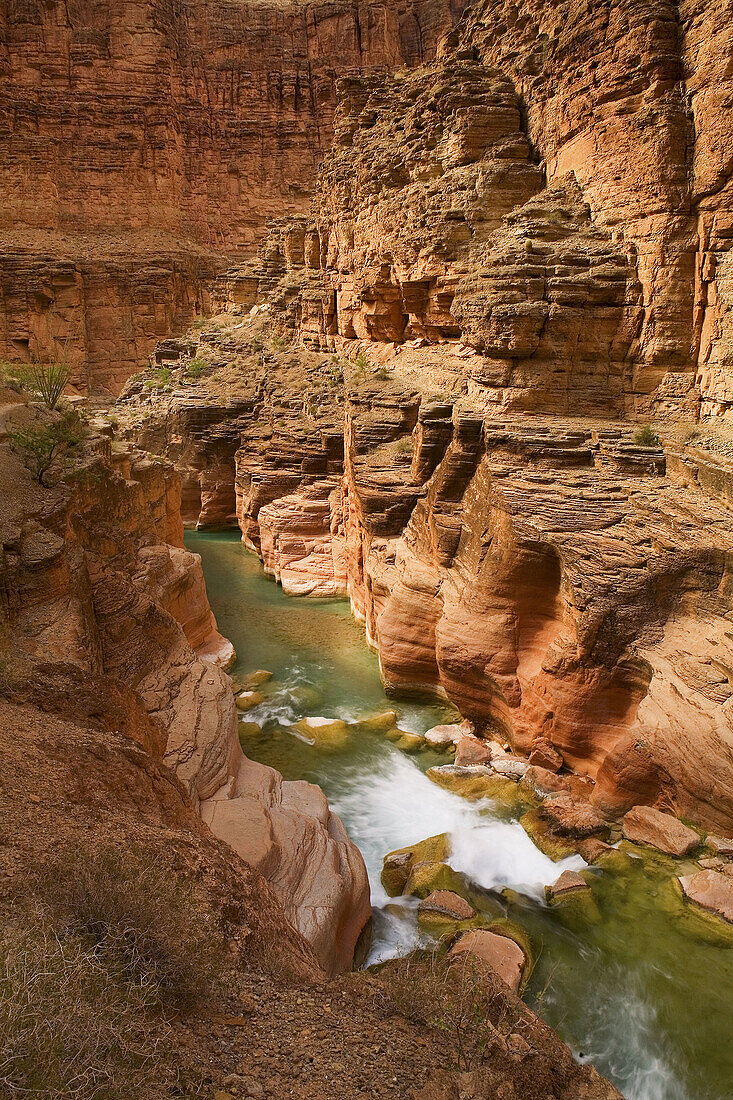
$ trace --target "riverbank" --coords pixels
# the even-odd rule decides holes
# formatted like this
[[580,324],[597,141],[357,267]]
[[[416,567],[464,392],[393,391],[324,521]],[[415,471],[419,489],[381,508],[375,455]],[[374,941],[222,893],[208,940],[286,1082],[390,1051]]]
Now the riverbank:
[[[395,708],[400,727],[421,732],[446,715],[443,709],[385,697],[376,658],[365,645],[363,628],[352,620],[347,602],[289,597],[265,576],[257,559],[242,547],[237,534],[186,533],[187,547],[202,555],[209,596],[222,632],[234,642],[240,659],[233,675],[261,667],[273,672],[262,705],[241,715],[247,754],[280,770],[289,779],[306,779],[320,784],[364,855],[369,871],[376,917],[371,961],[406,950],[415,940],[415,899],[386,899],[379,877],[383,857],[391,850],[444,831],[451,835],[451,866],[495,903],[498,897],[529,935],[537,961],[525,996],[585,1060],[590,1060],[619,1087],[627,1100],[724,1100],[733,1067],[728,1060],[727,1006],[733,993],[733,960],[731,951],[681,933],[667,907],[669,875],[650,876],[648,864],[633,860],[616,873],[595,870],[590,885],[602,919],[573,930],[544,901],[544,886],[554,881],[562,869],[535,848],[511,811],[490,802],[469,803],[429,782],[424,772],[441,758],[434,752],[406,755],[377,734],[353,731],[343,748],[325,753],[290,735],[285,726],[308,713],[344,718],[353,723],[367,714]],[[517,893],[510,903],[501,894],[506,886]]]

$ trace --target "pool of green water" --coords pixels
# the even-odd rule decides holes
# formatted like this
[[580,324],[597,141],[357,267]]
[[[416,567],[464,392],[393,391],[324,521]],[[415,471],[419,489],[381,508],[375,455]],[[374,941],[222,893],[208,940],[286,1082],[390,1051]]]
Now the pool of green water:
[[566,867],[586,868],[578,856],[554,865],[534,847],[511,810],[491,802],[471,803],[437,787],[424,775],[428,767],[446,760],[428,751],[408,757],[381,735],[353,731],[345,748],[327,753],[291,736],[286,727],[303,715],[336,716],[351,722],[386,709],[398,710],[400,728],[420,732],[452,716],[445,708],[386,698],[381,685],[377,662],[345,601],[291,598],[265,576],[257,559],[243,548],[236,533],[187,533],[186,545],[202,556],[210,602],[221,630],[236,646],[238,658],[233,675],[263,668],[273,673],[263,704],[241,717],[262,730],[241,739],[249,756],[275,767],[288,779],[305,779],[320,785],[363,853],[369,871],[375,912],[375,938],[370,962],[406,951],[417,941],[414,901],[386,898],[378,877],[385,853],[443,831],[451,834],[451,865],[475,885],[492,913],[498,904],[529,933],[537,960],[526,997],[583,1059],[591,1061],[631,1100],[733,1100],[733,950],[717,942],[706,925],[691,925],[673,888],[669,868],[632,858],[617,872],[598,872],[593,879],[595,922],[569,918],[545,906],[543,890]]

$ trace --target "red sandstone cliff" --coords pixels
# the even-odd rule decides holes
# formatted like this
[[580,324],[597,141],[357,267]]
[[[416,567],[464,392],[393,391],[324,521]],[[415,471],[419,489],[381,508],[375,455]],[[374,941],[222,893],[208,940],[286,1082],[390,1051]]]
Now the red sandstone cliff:
[[69,339],[79,384],[96,391],[117,391],[124,380],[142,367],[156,340],[185,325],[208,307],[206,283],[227,256],[252,250],[268,219],[306,210],[318,163],[331,140],[336,77],[346,72],[416,63],[433,53],[437,37],[453,17],[449,0],[421,0],[405,5],[336,2],[276,5],[223,2],[173,4],[157,0],[123,3],[15,3],[3,0],[0,16],[0,355],[11,359],[60,354]]
[[232,685],[220,665],[232,658],[231,646],[219,635],[208,603],[199,558],[183,549],[179,478],[171,466],[99,437],[89,443],[96,450],[52,490],[40,487],[1,440],[9,426],[41,414],[20,403],[0,406],[0,474],[4,502],[2,530],[0,628],[4,694],[76,720],[103,715],[105,727],[125,734],[174,773],[189,811],[197,810],[215,835],[269,881],[288,921],[309,941],[327,973],[350,969],[356,942],[370,915],[369,888],[363,861],[320,791],[308,784],[284,782],[278,772],[247,760],[240,750]]

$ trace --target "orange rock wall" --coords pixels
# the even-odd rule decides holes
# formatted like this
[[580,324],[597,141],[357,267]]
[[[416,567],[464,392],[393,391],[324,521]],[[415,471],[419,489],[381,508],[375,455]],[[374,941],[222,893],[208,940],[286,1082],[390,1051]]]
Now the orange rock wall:
[[202,286],[222,257],[253,249],[268,219],[305,210],[319,159],[330,142],[336,76],[346,70],[417,63],[434,50],[438,35],[452,20],[450,0],[420,0],[404,5],[333,2],[266,5],[225,0],[205,3],[135,0],[80,3],[1,0],[0,17],[0,356],[17,359],[54,356],[69,339],[82,386],[118,392],[122,380],[141,367],[157,338],[185,325],[208,305]]

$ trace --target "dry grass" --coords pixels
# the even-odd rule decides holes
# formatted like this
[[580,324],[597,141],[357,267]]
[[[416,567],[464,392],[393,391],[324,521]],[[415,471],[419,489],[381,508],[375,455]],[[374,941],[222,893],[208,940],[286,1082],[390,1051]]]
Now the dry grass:
[[174,1063],[175,1044],[168,1020],[171,1012],[189,1011],[208,995],[222,974],[224,954],[223,938],[191,891],[172,872],[142,853],[107,849],[90,858],[67,857],[28,880],[0,934],[0,1096],[15,1100],[32,1096],[38,1100],[129,1100],[161,1095],[167,1085],[183,1088]]
[[120,981],[139,989],[146,1006],[187,1011],[209,994],[212,983],[221,972],[225,951],[221,934],[196,900],[191,889],[156,859],[141,852],[106,849],[90,860],[67,857],[35,878],[34,891],[62,936],[79,937]]
[[522,1029],[524,1021],[523,1006],[512,999],[495,973],[465,952],[452,958],[437,952],[427,956],[415,954],[389,964],[382,973],[388,1008],[410,1019],[445,1032],[452,1042],[455,1068],[465,1072],[476,1068],[491,1054],[492,1048],[503,1045],[509,1035]]
[[152,1027],[145,1007],[146,988],[121,984],[92,948],[73,938],[61,938],[37,919],[30,928],[7,924],[0,934],[0,1094],[11,1099],[34,1096],[42,1100],[133,1100],[155,1069],[157,1077],[165,1060],[167,1029],[162,1020]]

